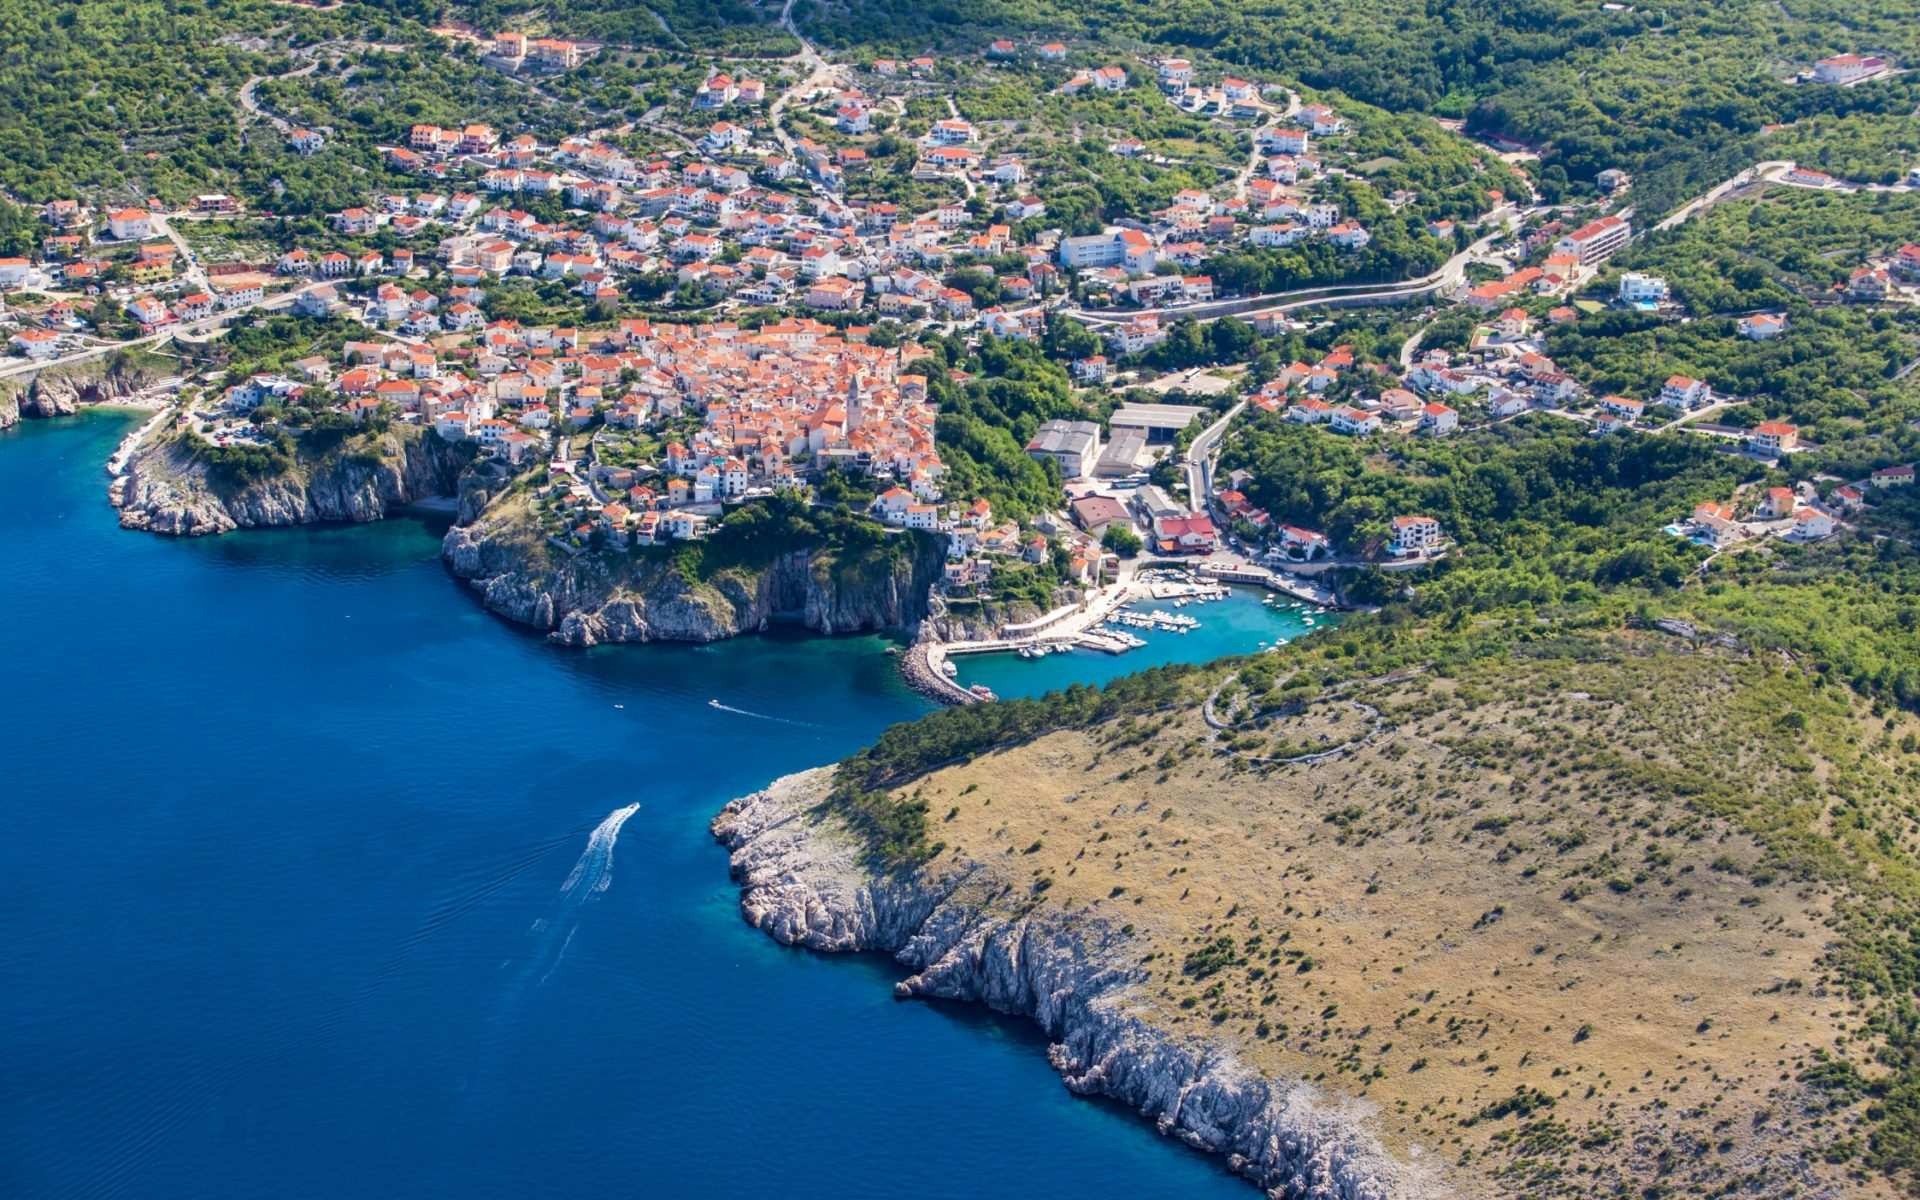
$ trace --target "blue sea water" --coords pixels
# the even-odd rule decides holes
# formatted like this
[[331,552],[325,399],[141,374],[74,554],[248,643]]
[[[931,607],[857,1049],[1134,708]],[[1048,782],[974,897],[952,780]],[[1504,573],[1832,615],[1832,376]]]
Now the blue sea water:
[[0,1065],[0,1197],[720,1196],[847,1197],[1244,1197],[1247,1187],[1116,1107],[1072,1099],[1046,1064],[1037,1032],[969,1007],[893,1001],[889,962],[788,951],[745,926],[707,821],[723,802],[782,773],[832,760],[927,707],[901,685],[881,639],[755,638],[712,646],[557,650],[484,614],[437,563],[437,530],[418,520],[176,542],[117,530],[100,469],[129,418],[99,414],[0,433]]

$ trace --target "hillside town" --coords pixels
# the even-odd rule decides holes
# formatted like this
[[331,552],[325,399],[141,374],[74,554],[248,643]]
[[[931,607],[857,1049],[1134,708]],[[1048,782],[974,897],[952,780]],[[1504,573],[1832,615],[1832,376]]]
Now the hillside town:
[[[1213,558],[1285,571],[1335,561],[1417,566],[1446,556],[1447,531],[1421,513],[1390,514],[1384,535],[1353,546],[1274,518],[1229,481],[1156,476],[1188,459],[1174,443],[1226,412],[1193,396],[1122,404],[1102,419],[1047,420],[1025,444],[1063,483],[1054,511],[1007,521],[980,495],[948,495],[927,378],[907,371],[930,336],[1037,343],[1076,321],[1101,345],[1064,363],[1090,403],[1154,375],[1143,366],[1178,326],[1237,316],[1268,337],[1327,324],[1305,301],[1221,288],[1208,268],[1219,257],[1321,244],[1341,256],[1365,252],[1374,236],[1339,200],[1366,185],[1350,152],[1357,121],[1284,85],[1204,72],[1185,58],[1092,62],[1066,42],[998,39],[979,52],[986,69],[1022,64],[1054,72],[1061,104],[1137,90],[1244,145],[1243,166],[1219,187],[1176,189],[1166,204],[1077,232],[1048,223],[1047,180],[1018,152],[1005,122],[970,122],[955,105],[915,126],[913,180],[946,197],[919,208],[880,198],[862,183],[883,138],[894,138],[948,63],[932,56],[825,67],[787,88],[716,63],[678,103],[690,125],[679,144],[653,150],[602,129],[550,141],[486,121],[415,125],[378,155],[409,187],[370,193],[264,259],[208,261],[194,246],[201,228],[265,222],[227,194],[99,211],[78,197],[46,203],[40,255],[0,260],[8,349],[28,366],[95,354],[109,342],[209,336],[257,311],[352,326],[335,351],[224,383],[193,401],[192,428],[218,448],[265,442],[262,414],[291,406],[331,412],[354,424],[412,422],[522,469],[543,463],[546,534],[574,551],[696,539],[732,505],[809,492],[830,474],[862,481],[874,520],[947,539],[949,593],[991,592],[995,564],[1064,563],[1063,582],[1089,586],[1120,572],[1105,533],[1118,522],[1155,554]],[[1776,420],[1722,424],[1747,398],[1682,374],[1644,395],[1595,390],[1551,357],[1551,334],[1615,308],[1684,323],[1690,316],[1664,278],[1607,265],[1636,238],[1629,176],[1602,171],[1598,203],[1557,207],[1490,189],[1469,220],[1435,217],[1417,227],[1439,269],[1339,301],[1453,303],[1473,317],[1464,349],[1420,349],[1417,333],[1394,363],[1337,344],[1249,381],[1226,377],[1246,409],[1343,439],[1449,438],[1541,413],[1599,436],[1675,430],[1772,464],[1807,448],[1795,426]],[[1858,265],[1833,298],[1851,304],[1906,305],[1920,297],[1920,245],[1905,244]],[[566,73],[593,58],[594,45],[505,31],[480,42],[487,63],[506,73]],[[1802,537],[1828,537],[1850,511],[1843,495],[1760,507]],[[1757,529],[1705,504],[1675,530],[1719,545]],[[500,298],[532,287],[567,324],[498,316]],[[306,159],[329,151],[331,131],[287,124],[283,152]],[[1786,334],[1788,314],[1764,310],[1739,317],[1739,336],[1760,343]],[[1784,163],[1769,180],[1808,191],[1848,186],[1826,173]],[[1864,79],[1842,56],[1814,69],[1820,83]],[[1117,160],[1151,158],[1137,138],[1106,147]],[[1419,205],[1414,192],[1381,197],[1389,212]]]

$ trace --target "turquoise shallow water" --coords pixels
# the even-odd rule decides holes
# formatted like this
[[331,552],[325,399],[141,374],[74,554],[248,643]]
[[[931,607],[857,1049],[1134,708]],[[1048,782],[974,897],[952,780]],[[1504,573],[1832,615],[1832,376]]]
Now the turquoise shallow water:
[[1184,634],[1166,630],[1126,629],[1148,644],[1116,655],[1085,648],[1026,660],[1014,652],[956,656],[957,680],[964,685],[984,684],[1000,696],[1032,695],[1074,684],[1101,684],[1128,673],[1178,662],[1202,662],[1228,655],[1252,653],[1264,647],[1290,641],[1337,624],[1338,614],[1316,613],[1313,606],[1298,603],[1257,588],[1233,588],[1228,598],[1176,608],[1171,601],[1145,601],[1131,605],[1133,609],[1174,613],[1195,618],[1201,624]]
[[1208,1198],[1252,1195],[1209,1161],[1166,1142],[1128,1113],[1067,1095],[1030,1027],[966,1007],[892,1001],[890,963],[787,951],[745,926],[707,821],[722,802],[781,773],[835,759],[926,706],[902,686],[880,639],[749,638],[716,646],[557,650],[484,614],[436,562],[437,529],[415,521],[175,542],[118,531],[99,469],[128,420],[99,414],[0,433],[0,705],[0,1063],[0,1196],[37,1197],[642,1196]]

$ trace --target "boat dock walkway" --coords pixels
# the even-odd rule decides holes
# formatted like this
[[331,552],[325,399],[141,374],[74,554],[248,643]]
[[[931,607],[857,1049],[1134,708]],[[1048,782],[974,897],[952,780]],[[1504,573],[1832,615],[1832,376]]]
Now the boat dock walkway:
[[1209,578],[1227,582],[1259,585],[1317,605],[1332,608],[1346,608],[1331,589],[1317,585],[1302,579],[1249,564],[1208,563],[1197,564],[1196,572]]

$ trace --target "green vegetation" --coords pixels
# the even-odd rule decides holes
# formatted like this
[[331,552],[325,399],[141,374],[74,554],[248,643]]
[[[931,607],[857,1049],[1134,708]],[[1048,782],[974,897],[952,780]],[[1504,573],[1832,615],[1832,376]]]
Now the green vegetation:
[[[1753,608],[1778,612],[1779,643],[1729,621],[1743,641],[1722,650],[1663,634],[1625,634],[1601,611],[1510,608],[1461,621],[1400,604],[1274,655],[1206,669],[1154,672],[1095,690],[946,711],[894,730],[842,765],[826,807],[848,819],[883,868],[943,855],[928,811],[964,861],[987,863],[1026,845],[1019,871],[1034,877],[1021,902],[1122,911],[1147,930],[1142,994],[1246,1044],[1284,1038],[1269,1070],[1333,1069],[1428,1134],[1474,1131],[1476,1154],[1515,1196],[1637,1195],[1652,1177],[1684,1194],[1711,1194],[1732,1168],[1714,1155],[1624,1161],[1607,1153],[1625,1113],[1655,1114],[1659,1124],[1720,1121],[1789,1148],[1845,1143],[1858,1166],[1905,1180],[1920,1148],[1920,1020],[1910,999],[1920,974],[1920,874],[1915,868],[1917,726],[1859,700],[1803,633],[1815,608],[1857,581],[1822,591],[1782,581]],[[1384,710],[1392,733],[1348,765],[1221,773],[1245,739],[1235,730],[1207,744],[1193,715],[1197,695],[1234,677],[1253,692],[1315,695],[1338,683]],[[1668,996],[1697,961],[1752,974],[1725,997]],[[1396,1110],[1393,1080],[1451,1070],[1459,1094]],[[1878,612],[1846,610],[1832,623],[1898,622],[1915,589],[1889,578]],[[1714,933],[1751,906],[1753,934],[1782,960],[1757,961]],[[1514,972],[1543,984],[1549,969],[1558,986],[1535,991],[1515,1022],[1497,977]],[[1669,998],[1680,1056],[1646,1054]],[[1782,1104],[1772,1060],[1822,1099]],[[1769,1013],[1832,1023],[1813,1043]],[[1143,772],[1158,781],[1152,814],[1131,815]],[[1393,963],[1394,984],[1348,986],[1367,967]],[[1593,987],[1631,993],[1628,1009],[1594,1004]],[[1592,923],[1609,930],[1590,945],[1557,931]],[[1433,871],[1468,888],[1467,900],[1426,884]],[[1395,869],[1409,846],[1419,846],[1421,872]],[[1342,904],[1340,921],[1317,921],[1327,903]],[[1615,1043],[1629,1029],[1636,1049],[1622,1057]],[[1448,949],[1431,953],[1438,920]]]
[[425,20],[454,16],[481,29],[526,28],[574,37],[632,45],[671,47],[736,54],[789,55],[796,49],[792,39],[773,23],[779,6],[760,6],[741,0],[651,0],[644,6],[609,0],[563,0],[532,3],[527,0],[454,0],[383,0],[395,9]]
[[[935,435],[948,470],[943,486],[948,494],[961,500],[984,496],[992,503],[997,519],[1021,519],[1057,507],[1060,492],[1057,468],[1029,457],[1024,448],[1042,422],[1057,418],[1083,419],[1092,416],[1074,397],[1065,370],[1030,343],[1002,341],[988,337],[970,354],[961,339],[936,340],[929,345],[937,357],[909,365],[909,371],[927,377],[929,396],[939,408]],[[962,370],[968,377],[964,383],[953,381],[948,370]]]
[[290,432],[281,431],[266,445],[242,444],[216,446],[193,438],[194,449],[205,456],[208,466],[208,477],[217,486],[240,488],[257,482],[280,477],[292,469],[297,456],[297,442]]
[[668,558],[689,582],[707,582],[727,572],[758,572],[779,557],[799,551],[812,551],[817,569],[827,570],[838,584],[850,585],[875,579],[910,561],[922,545],[920,535],[908,531],[892,532],[859,514],[839,508],[814,508],[796,500],[776,498],[736,507],[700,541],[668,546],[635,548],[635,555]]
[[1737,313],[1784,305],[1797,298],[1824,296],[1870,258],[1885,258],[1907,242],[1920,240],[1920,195],[1908,193],[1842,194],[1780,187],[1755,200],[1728,201],[1696,215],[1675,230],[1651,235],[1609,265],[1661,275],[1672,285],[1675,297],[1698,314]]
[[[419,21],[440,15],[400,3],[389,13],[360,2],[333,11],[258,0],[62,0],[49,6],[0,0],[0,25],[12,38],[0,61],[0,189],[25,202],[84,196],[125,204],[153,194],[175,204],[208,190],[230,190],[260,210],[314,214],[363,200],[371,190],[407,184],[384,167],[373,147],[398,140],[417,121],[456,123],[478,118],[548,136],[575,131],[597,107],[665,98],[645,88],[678,84],[677,74],[615,59],[555,82],[565,106],[478,62],[473,47],[434,36]],[[289,155],[271,125],[244,114],[240,93],[250,79],[258,80],[254,98],[268,112],[335,131],[334,143],[312,159]],[[695,6],[721,17],[725,7]]]
[[1133,558],[1143,549],[1144,543],[1139,533],[1129,526],[1115,521],[1102,531],[1101,543],[1104,548],[1124,558]]
[[199,3],[152,0],[44,4],[7,0],[0,7],[0,27],[8,32],[8,52],[0,57],[0,188],[35,203],[101,187],[128,199],[153,189],[178,196],[205,189],[209,163],[226,161],[240,151],[231,100],[242,81],[266,62],[268,56],[242,49],[230,38],[238,29],[258,30],[279,24],[268,5],[244,3],[216,8]]
[[[1755,645],[1806,657],[1821,681],[1830,679],[1876,699],[1920,712],[1920,554],[1900,539],[1851,539],[1841,543],[1781,548],[1775,555],[1747,554],[1716,559],[1704,588],[1686,592],[1686,611]],[[1914,503],[1905,504],[1907,528],[1913,529]]]
[[1427,111],[1548,148],[1541,184],[1550,193],[1584,185],[1608,166],[1632,170],[1643,218],[1748,164],[1763,126],[1827,114],[1905,114],[1914,108],[1912,85],[1898,78],[1849,89],[1789,85],[1787,75],[1836,50],[1872,47],[1911,60],[1920,50],[1908,12],[1884,0],[1783,9],[1765,0],[1726,0],[1674,9],[1537,0],[1497,9],[1371,0],[1359,6],[1325,0],[1220,5],[1191,0],[1142,7],[1113,0],[979,0],[933,8],[903,0],[865,0],[856,4],[796,6],[800,23],[833,44],[900,53],[935,45],[975,54],[990,37],[1018,34],[1094,38],[1111,47],[1136,39],[1154,50],[1197,56],[1210,71],[1231,68],[1292,78],[1397,112]]
[[1324,530],[1339,544],[1359,549],[1384,543],[1392,516],[1411,514],[1435,516],[1455,542],[1456,552],[1418,586],[1419,606],[1430,613],[1519,603],[1554,604],[1594,597],[1603,588],[1631,582],[1662,591],[1679,585],[1698,556],[1692,547],[1661,532],[1661,527],[1705,499],[1724,497],[1758,467],[1722,453],[1706,442],[1675,438],[1592,438],[1583,427],[1547,416],[1529,417],[1449,440],[1398,439],[1386,450],[1263,414],[1229,433],[1222,466],[1252,471],[1246,493],[1279,521]]
[[1920,129],[1908,111],[1858,112],[1836,117],[1816,116],[1769,132],[1759,144],[1766,157],[1791,160],[1823,171],[1849,182],[1865,184],[1895,184],[1920,160]]
[[1920,416],[1920,395],[1893,378],[1920,354],[1920,319],[1903,310],[1838,307],[1812,308],[1798,302],[1789,307],[1787,332],[1761,344],[1740,336],[1734,318],[1704,319],[1681,324],[1646,315],[1615,311],[1551,330],[1548,355],[1597,394],[1616,393],[1644,399],[1656,396],[1664,380],[1675,373],[1707,380],[1718,394],[1752,399],[1747,406],[1719,415],[1721,420],[1744,425],[1771,418],[1792,421],[1812,441],[1837,443],[1868,433],[1888,436],[1899,446],[1920,450],[1920,442],[1907,436],[1914,416]]

